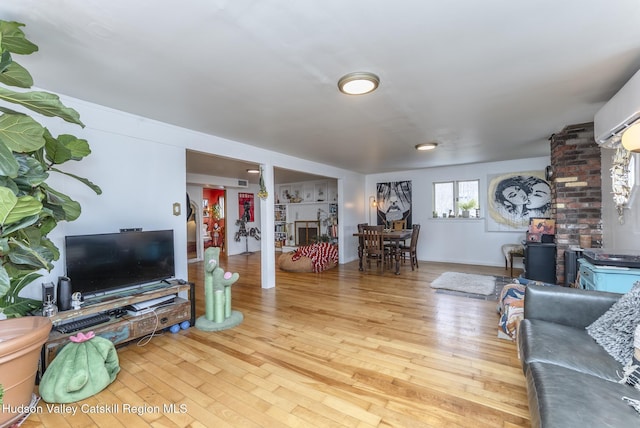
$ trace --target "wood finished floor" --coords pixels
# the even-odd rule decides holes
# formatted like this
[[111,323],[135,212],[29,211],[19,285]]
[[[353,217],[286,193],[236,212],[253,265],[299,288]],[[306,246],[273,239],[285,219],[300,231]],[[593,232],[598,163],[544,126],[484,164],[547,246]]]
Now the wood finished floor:
[[[221,332],[205,332],[192,328],[173,334],[167,332],[140,347],[134,343],[118,349],[121,371],[113,384],[95,396],[68,406],[78,412],[74,415],[50,413],[45,402],[39,402],[43,413],[31,415],[22,427],[136,427],[140,426],[181,427],[530,427],[524,379],[514,343],[497,338],[496,302],[439,294],[428,284],[444,271],[507,275],[502,268],[422,262],[414,273],[405,264],[400,276],[372,271],[359,272],[356,261],[320,274],[295,274],[278,271],[276,289],[260,289],[260,253],[247,256],[233,256],[220,260],[223,269],[241,274],[233,289],[233,308],[245,315],[241,325]],[[202,263],[189,265],[189,280],[197,284],[197,315],[204,314]],[[175,405],[175,412],[166,412],[163,407]]]

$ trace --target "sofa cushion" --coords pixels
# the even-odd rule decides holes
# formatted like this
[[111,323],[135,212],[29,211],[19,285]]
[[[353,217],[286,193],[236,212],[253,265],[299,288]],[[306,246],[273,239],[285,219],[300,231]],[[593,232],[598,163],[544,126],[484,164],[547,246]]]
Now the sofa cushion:
[[531,362],[526,376],[532,427],[559,427],[563,428],[606,427],[635,427],[640,426],[640,415],[622,397],[627,397],[633,400],[640,400],[640,392],[631,386],[610,381],[553,364],[538,362]]
[[613,304],[609,310],[587,327],[587,333],[614,358],[623,365],[628,363],[631,359],[634,351],[633,346],[633,338],[635,329],[640,323],[640,282],[636,282],[630,291],[622,296],[617,302]]
[[556,365],[582,372],[615,382],[620,380],[623,366],[616,361],[586,333],[585,329],[534,319],[526,319],[521,322],[518,341],[520,356],[525,374],[531,362],[542,362]]

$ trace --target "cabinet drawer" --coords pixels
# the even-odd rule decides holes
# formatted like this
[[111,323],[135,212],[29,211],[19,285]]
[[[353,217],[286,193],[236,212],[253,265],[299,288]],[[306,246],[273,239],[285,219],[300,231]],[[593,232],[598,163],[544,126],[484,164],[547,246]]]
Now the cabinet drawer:
[[190,320],[190,302],[180,299],[176,299],[182,301],[171,305],[157,309],[153,312],[136,317],[130,317],[131,328],[132,332],[132,337],[138,337],[153,333],[153,332],[167,328],[186,320]]
[[581,264],[579,271],[580,275],[580,287],[587,290],[596,290],[596,285],[595,281],[594,274],[589,268]]

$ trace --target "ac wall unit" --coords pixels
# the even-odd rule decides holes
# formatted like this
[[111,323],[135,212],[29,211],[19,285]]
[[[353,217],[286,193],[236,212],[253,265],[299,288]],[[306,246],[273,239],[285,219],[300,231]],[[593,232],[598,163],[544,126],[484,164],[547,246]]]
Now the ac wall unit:
[[628,127],[640,118],[640,70],[595,114],[594,121],[594,131],[595,139],[598,144],[606,144],[613,137],[618,137]]

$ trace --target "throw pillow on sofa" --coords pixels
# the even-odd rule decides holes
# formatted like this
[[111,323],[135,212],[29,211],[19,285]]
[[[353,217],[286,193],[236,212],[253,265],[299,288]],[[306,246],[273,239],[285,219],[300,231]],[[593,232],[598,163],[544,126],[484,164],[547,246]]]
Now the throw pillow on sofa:
[[624,368],[623,373],[623,377],[619,383],[625,383],[635,387],[636,389],[640,390],[640,324],[636,328],[634,336],[634,353],[632,359]]
[[640,323],[640,282],[636,282],[630,291],[624,295],[615,303],[611,307],[608,311],[586,328],[588,334],[614,358],[623,365],[627,365],[631,361],[634,351],[633,343],[635,330]]

